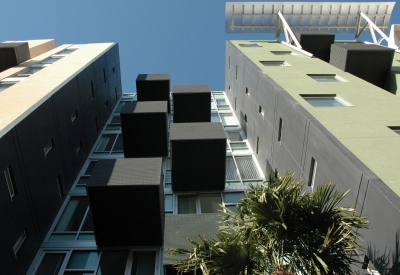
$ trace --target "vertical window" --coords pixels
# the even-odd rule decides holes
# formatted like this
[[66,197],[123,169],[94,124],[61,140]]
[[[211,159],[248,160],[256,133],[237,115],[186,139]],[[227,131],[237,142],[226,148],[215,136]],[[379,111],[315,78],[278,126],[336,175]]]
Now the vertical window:
[[244,119],[246,123],[248,121],[247,116],[248,115],[244,114]]
[[218,192],[217,194],[200,194],[199,197],[201,208],[201,213],[218,213],[222,210],[221,209],[220,205],[222,204],[221,196]]
[[13,247],[13,249],[15,256],[17,256],[17,252],[18,252],[28,236],[27,231],[27,229],[24,229],[22,233],[17,240]]
[[115,72],[115,67],[113,67],[112,70],[112,74],[116,73]]
[[283,121],[281,117],[279,121],[278,137],[278,141],[281,141],[282,139],[282,129]]
[[309,175],[308,186],[313,187],[314,185],[315,178],[317,166],[317,163],[313,157],[311,160],[310,171]]
[[94,87],[92,79],[91,81],[91,91],[93,99],[95,96],[94,91]]
[[238,65],[236,65],[235,76],[236,81],[238,78]]
[[106,100],[104,106],[106,109],[108,106],[108,100]]
[[246,95],[250,95],[250,92],[248,88],[246,86],[245,93]]
[[264,115],[264,111],[262,107],[261,106],[260,104],[259,106],[259,112],[263,117]]
[[260,153],[259,152],[259,144],[260,140],[258,136],[257,137],[256,150],[256,154]]
[[229,55],[228,62],[228,69],[230,69],[230,57]]
[[72,114],[71,117],[71,122],[73,123],[78,116],[78,113],[76,109]]
[[106,72],[104,67],[103,69],[103,73],[104,83],[106,83]]
[[80,149],[81,151],[82,145],[82,141],[80,141],[76,147],[75,150],[76,148],[76,153],[79,153]]
[[46,144],[44,148],[44,153],[46,157],[47,155],[51,150],[53,147],[53,139],[50,139],[48,143]]
[[236,112],[236,98],[235,96],[234,103],[234,109]]
[[5,169],[4,172],[5,177],[9,192],[11,200],[12,201],[14,197],[17,193],[15,184],[11,169],[11,166],[10,166]]
[[191,214],[196,213],[196,199],[195,195],[187,195],[183,196],[179,196],[178,203],[178,214]]
[[58,177],[57,176],[56,181],[59,193],[60,198],[62,198],[64,194],[63,188],[62,185],[61,177],[59,174]]

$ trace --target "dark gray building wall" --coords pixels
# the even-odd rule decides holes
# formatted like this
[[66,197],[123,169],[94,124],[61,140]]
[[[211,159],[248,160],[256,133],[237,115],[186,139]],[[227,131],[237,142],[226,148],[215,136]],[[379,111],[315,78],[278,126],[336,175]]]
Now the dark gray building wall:
[[[242,113],[248,114],[248,122],[246,126],[248,140],[254,152],[257,148],[253,139],[260,138],[260,151],[256,156],[264,174],[268,174],[268,162],[282,174],[286,172],[295,172],[295,177],[301,177],[307,184],[310,173],[311,159],[316,159],[317,167],[315,178],[315,187],[329,181],[336,183],[336,187],[343,192],[351,190],[341,205],[354,205],[357,212],[361,215],[366,216],[372,225],[372,230],[362,230],[365,249],[369,247],[379,256],[391,253],[387,263],[391,266],[392,257],[398,246],[398,237],[396,242],[396,235],[399,231],[400,201],[399,197],[390,189],[370,170],[346,148],[320,123],[284,90],[265,74],[253,66],[248,58],[239,53],[230,42],[227,42],[227,51],[231,59],[231,70],[227,69],[228,63],[225,64],[226,74],[225,79],[235,84],[230,84],[232,91],[225,90],[232,105],[235,97],[237,98],[237,118]],[[252,92],[250,89],[250,96],[245,95],[243,87],[252,87],[253,82],[257,83],[257,92],[256,101],[252,101]],[[261,105],[264,111],[264,117],[257,113],[251,112],[252,105]],[[238,75],[238,81],[235,80],[235,70],[232,70],[232,60],[239,65],[238,71],[244,73]],[[281,141],[278,141],[279,119],[283,120]],[[257,77],[256,81],[253,75],[248,75],[254,73]],[[305,188],[311,190],[310,186]],[[254,128],[252,123],[254,119]]]
[[[1,266],[4,274],[25,274],[45,237],[66,196],[97,138],[115,105],[116,100],[110,102],[110,94],[119,99],[122,93],[119,64],[118,43],[107,52],[101,56],[76,76],[69,81],[9,132],[0,138],[0,147],[2,154],[0,160],[1,175],[0,182],[1,209],[0,214],[1,221],[0,232],[1,236],[7,236],[4,240],[5,244],[0,248]],[[11,166],[13,176],[18,194],[11,201],[3,170]],[[25,228],[28,236],[15,258],[13,246]],[[45,156],[44,147],[52,138],[53,148]],[[60,193],[57,180],[61,181],[62,192]],[[77,116],[73,122],[71,117],[76,110]],[[77,153],[78,144],[83,145]],[[108,106],[104,107],[104,102],[108,100]],[[108,82],[109,77],[114,80]]]

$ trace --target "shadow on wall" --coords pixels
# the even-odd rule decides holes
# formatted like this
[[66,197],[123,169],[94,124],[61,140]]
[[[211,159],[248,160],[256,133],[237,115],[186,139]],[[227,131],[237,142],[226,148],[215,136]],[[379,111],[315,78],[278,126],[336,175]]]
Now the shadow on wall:
[[400,243],[399,239],[400,235],[400,228],[396,231],[395,242],[396,240],[395,247],[395,251],[385,249],[385,251],[381,251],[374,245],[370,243],[368,245],[367,251],[366,253],[372,263],[377,271],[378,271],[380,275],[400,275]]

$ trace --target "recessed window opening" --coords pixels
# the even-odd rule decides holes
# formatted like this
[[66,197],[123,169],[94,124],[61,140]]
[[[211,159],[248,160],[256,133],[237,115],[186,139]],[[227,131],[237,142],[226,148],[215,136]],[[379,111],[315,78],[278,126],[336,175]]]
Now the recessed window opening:
[[299,95],[301,96],[311,105],[315,107],[347,107],[352,105],[348,103],[344,100],[334,94],[328,95],[316,95],[308,94],[306,95]]
[[346,80],[340,77],[335,74],[307,74],[308,76],[312,78],[318,82],[347,82]]
[[264,111],[262,107],[261,106],[260,104],[259,106],[259,112],[263,117],[264,115]]
[[25,80],[30,76],[10,76],[12,77],[7,77],[1,80],[0,83],[5,83],[3,84],[12,83],[17,83],[21,81]]
[[98,135],[99,131],[99,129],[98,120],[96,116],[95,121],[96,132]]
[[248,119],[246,114],[244,114],[244,118],[245,122],[248,122]]
[[17,193],[15,183],[12,172],[11,167],[12,166],[8,166],[4,172],[5,177],[6,181],[10,196],[11,200],[12,202],[13,200],[13,199]]
[[390,129],[396,133],[400,135],[400,126],[388,126],[389,130]]
[[41,62],[43,64],[52,64],[57,61],[64,57],[65,56],[60,56],[55,55],[51,56],[52,57],[46,59]]
[[47,156],[47,155],[51,150],[53,147],[53,139],[50,139],[48,143],[45,145],[44,150],[45,156]]
[[259,152],[259,147],[260,139],[258,135],[257,137],[256,150],[256,154],[260,153]]
[[108,106],[108,100],[106,100],[104,106],[106,109]]
[[272,54],[277,55],[296,55],[291,51],[271,51]]
[[309,175],[308,186],[312,187],[314,186],[316,171],[317,167],[317,163],[313,157],[311,160],[310,171]]
[[22,233],[17,240],[13,247],[13,250],[16,258],[18,252],[28,236],[27,231],[27,229],[24,229]]
[[81,151],[82,145],[82,141],[80,141],[76,147],[75,150],[76,148],[76,153],[79,153],[80,149]]
[[0,82],[0,92],[4,91],[5,90],[15,84],[17,83],[15,82],[11,83],[10,81],[10,83],[6,83]]
[[58,189],[60,198],[62,198],[64,194],[64,193],[61,180],[61,176],[59,174],[57,178],[56,177],[56,182]]
[[235,76],[236,81],[238,78],[238,65],[236,65]]
[[235,96],[234,103],[234,109],[236,112],[236,98]]
[[257,43],[252,43],[250,44],[239,44],[239,46],[244,47],[263,47]]
[[115,71],[115,67],[113,67],[112,70],[112,74],[114,74],[116,70]]
[[246,95],[250,95],[250,92],[248,88],[246,86],[245,93]]
[[230,55],[228,58],[228,69],[230,69]]
[[103,73],[104,83],[106,83],[106,72],[104,67],[103,69]]
[[93,99],[95,96],[94,91],[94,87],[92,79],[91,81],[91,91]]
[[44,65],[41,65],[37,66],[31,66],[25,70],[17,74],[18,77],[28,77],[44,68],[45,67],[47,66]]
[[289,66],[291,65],[284,61],[260,61],[261,64],[265,66]]
[[282,139],[282,131],[283,121],[281,117],[279,121],[278,136],[278,141],[281,141]]
[[76,119],[78,117],[78,113],[76,109],[71,116],[71,122],[73,123]]

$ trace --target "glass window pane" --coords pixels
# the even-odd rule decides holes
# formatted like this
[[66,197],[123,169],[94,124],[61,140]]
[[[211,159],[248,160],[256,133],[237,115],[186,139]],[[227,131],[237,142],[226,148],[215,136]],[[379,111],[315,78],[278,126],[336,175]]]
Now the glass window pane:
[[156,253],[154,252],[136,252],[138,253],[134,253],[134,258],[132,268],[131,275],[153,275],[155,271],[155,259]]
[[236,163],[237,163],[239,172],[242,179],[256,179],[260,178],[260,175],[253,159],[250,155],[249,157],[235,157]]
[[196,213],[196,200],[194,195],[190,195],[192,196],[179,196],[178,199],[178,214],[189,214]]
[[103,251],[102,254],[98,270],[97,275],[121,275],[125,274],[126,265],[129,252],[128,250],[124,250],[120,251]]
[[315,107],[338,107],[349,106],[345,104],[344,103],[337,98],[335,97],[328,98],[330,97],[319,97],[321,98],[313,97],[304,97],[305,100],[311,105]]
[[220,213],[221,208],[220,205],[221,203],[222,205],[221,196],[218,192],[218,194],[203,194],[199,195],[200,202],[201,208],[201,213]]
[[66,253],[45,253],[45,254],[35,274],[38,275],[47,275],[58,274],[62,264],[65,258]]
[[15,84],[16,83],[8,83],[6,84],[0,83],[0,92],[1,92]]
[[67,269],[95,269],[99,258],[99,252],[97,251],[73,251],[72,254],[67,266]]
[[232,157],[227,157],[226,160],[226,180],[239,180],[239,177],[236,166]]
[[221,114],[221,119],[224,126],[236,126],[237,124],[235,120],[233,115],[229,114]]
[[50,238],[49,240],[52,241],[74,241],[76,236],[76,233],[68,234],[59,234],[53,233]]
[[83,218],[89,205],[88,197],[72,197],[68,203],[56,227],[54,231],[77,231],[79,228]]
[[116,124],[120,124],[121,123],[120,118],[119,116],[113,116],[112,121],[111,119],[111,123]]
[[165,178],[165,182],[171,182],[171,171],[167,170],[166,173]]
[[102,135],[102,136],[99,141],[95,149],[95,151],[110,151],[112,147],[114,142],[117,135],[113,134],[115,135]]
[[122,135],[119,135],[113,149],[113,152],[118,151],[123,151],[123,144]]
[[238,210],[236,205],[226,205],[228,206],[224,206],[233,212],[237,212]]
[[91,175],[92,172],[94,168],[97,163],[97,161],[91,161],[88,166],[85,172],[85,175]]
[[89,210],[85,219],[85,221],[83,225],[81,230],[84,231],[94,231],[94,227],[92,215],[90,210]]
[[229,140],[232,141],[243,141],[242,137],[241,136],[239,131],[232,131],[227,132],[228,134]]
[[95,241],[95,237],[93,233],[86,233],[84,234],[80,234],[77,240],[80,241]]
[[173,210],[173,195],[169,194],[165,195],[165,209],[166,211],[171,210]]
[[49,58],[45,60],[40,63],[47,64],[51,64],[61,59],[62,58]]
[[220,122],[220,118],[219,118],[218,114],[214,113],[212,113],[211,116],[211,122]]
[[171,160],[172,159],[168,158],[166,160],[166,169],[171,169]]
[[231,193],[223,193],[224,203],[239,203],[241,198],[243,198],[244,194],[243,192],[235,192]]

